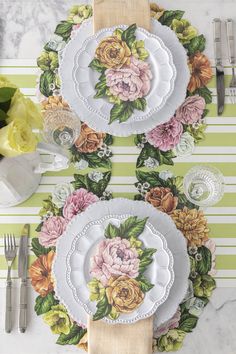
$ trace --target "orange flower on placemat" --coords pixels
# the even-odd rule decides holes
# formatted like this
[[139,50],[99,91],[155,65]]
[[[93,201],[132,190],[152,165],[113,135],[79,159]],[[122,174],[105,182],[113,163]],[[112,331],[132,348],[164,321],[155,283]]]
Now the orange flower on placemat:
[[191,76],[190,81],[188,85],[188,89],[190,92],[194,92],[195,90],[204,86],[208,84],[211,79],[213,74],[210,62],[208,58],[203,54],[200,52],[198,52],[189,58],[189,65]]
[[79,138],[76,140],[75,145],[78,151],[84,153],[91,153],[96,151],[101,147],[106,136],[106,134],[104,133],[98,133],[89,127],[87,124],[83,123],[81,126],[81,132]]
[[86,332],[79,342],[77,346],[78,348],[83,350],[88,351],[88,333]]
[[155,187],[150,190],[146,195],[145,200],[153,205],[155,208],[168,214],[172,213],[176,208],[178,203],[178,198],[174,196],[170,189],[170,188],[159,187]]
[[106,293],[109,304],[115,308],[118,313],[130,313],[134,311],[142,303],[144,298],[144,294],[141,290],[138,282],[134,279],[130,278],[126,276],[121,276],[117,278],[111,277],[108,283],[108,287],[106,289]]
[[130,63],[131,51],[125,41],[123,41],[117,37],[115,36],[111,36],[103,39],[100,43],[96,50],[96,52],[95,57],[107,68],[119,68],[126,64],[129,65]]
[[30,268],[29,270],[29,274],[31,279],[32,286],[34,287],[35,291],[39,293],[41,295],[40,296],[44,297],[53,290],[53,281],[51,275],[52,262],[55,254],[54,251],[50,251],[48,254],[39,256],[33,263]]
[[181,231],[188,241],[188,246],[195,246],[199,247],[203,245],[208,239],[209,230],[207,225],[207,221],[204,216],[203,212],[196,209],[189,209],[186,207],[184,207],[183,210],[178,209],[174,211],[171,216],[175,223],[177,228]]
[[43,111],[44,110],[48,110],[56,108],[60,108],[69,109],[69,105],[67,103],[63,98],[62,96],[50,96],[41,102]]

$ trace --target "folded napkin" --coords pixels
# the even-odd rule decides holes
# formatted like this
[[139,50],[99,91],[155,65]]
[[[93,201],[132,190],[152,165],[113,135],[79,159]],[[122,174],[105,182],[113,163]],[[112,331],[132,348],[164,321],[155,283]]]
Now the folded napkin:
[[136,322],[136,323],[128,325],[111,325],[107,324],[102,321],[93,321],[90,317],[88,320],[88,350],[89,354],[152,354],[153,321],[153,317],[150,318]]
[[93,9],[94,17],[94,32],[106,27],[110,27],[123,24],[130,25],[135,23],[139,26],[145,28],[146,30],[150,30],[150,6],[148,0],[94,0]]

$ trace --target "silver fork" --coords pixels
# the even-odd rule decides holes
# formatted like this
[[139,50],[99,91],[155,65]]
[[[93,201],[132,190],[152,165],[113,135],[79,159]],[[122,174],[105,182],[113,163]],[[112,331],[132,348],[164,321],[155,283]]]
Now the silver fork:
[[235,67],[234,69],[235,63],[235,53],[234,38],[234,34],[233,29],[234,31],[233,21],[232,19],[228,19],[227,18],[226,23],[227,40],[228,46],[229,59],[231,66],[232,64],[232,78],[229,87],[230,96],[231,100],[231,103],[234,104],[236,103],[236,82]]
[[7,277],[6,298],[6,303],[5,324],[5,332],[10,333],[12,329],[12,293],[12,288],[11,271],[12,265],[16,256],[17,251],[16,247],[15,236],[12,234],[5,234],[4,237],[4,246],[5,256],[7,263],[8,268]]

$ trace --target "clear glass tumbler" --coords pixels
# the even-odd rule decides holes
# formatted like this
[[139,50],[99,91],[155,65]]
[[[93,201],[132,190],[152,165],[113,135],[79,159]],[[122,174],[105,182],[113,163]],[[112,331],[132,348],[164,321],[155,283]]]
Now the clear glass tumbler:
[[46,142],[58,145],[64,148],[69,149],[74,143],[80,134],[81,128],[81,123],[79,118],[71,111],[67,109],[61,108],[54,108],[46,111],[44,113],[43,136]]
[[187,174],[185,175],[183,183],[184,191],[185,195],[189,201],[201,207],[208,207],[213,205],[220,201],[223,196],[224,192],[224,178],[222,174],[219,170],[214,167],[210,166],[198,165],[189,170]]

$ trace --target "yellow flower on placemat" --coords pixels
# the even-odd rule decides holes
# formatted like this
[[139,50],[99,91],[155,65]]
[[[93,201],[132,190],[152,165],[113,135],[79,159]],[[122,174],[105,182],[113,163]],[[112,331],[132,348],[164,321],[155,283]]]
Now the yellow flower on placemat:
[[175,223],[177,228],[181,231],[188,241],[188,246],[195,246],[199,247],[203,245],[208,239],[209,231],[206,218],[204,216],[203,212],[196,209],[189,209],[186,207],[184,207],[183,210],[178,209],[173,211],[171,216]]
[[18,118],[6,126],[0,129],[0,154],[7,157],[13,157],[24,153],[35,152],[37,144],[37,139],[35,135],[34,135],[30,126],[25,120]]
[[83,350],[88,351],[88,334],[87,331],[81,339],[78,345],[77,346],[78,348]]
[[160,17],[164,14],[165,10],[165,9],[155,3],[151,3],[150,5],[151,13],[151,17],[155,18],[155,19],[159,20]]
[[53,291],[53,282],[51,274],[52,264],[53,259],[55,254],[54,251],[50,251],[48,254],[39,256],[31,265],[29,270],[29,274],[31,279],[31,283],[35,291],[39,293],[41,297],[44,297],[49,293]]
[[72,324],[70,319],[64,306],[62,305],[56,305],[51,307],[51,310],[44,314],[43,318],[44,322],[50,326],[51,330],[54,334],[60,334],[62,333],[67,335],[70,331]]
[[194,92],[195,90],[204,86],[208,84],[211,79],[213,75],[211,64],[209,60],[205,55],[200,52],[197,52],[196,54],[190,57],[189,62],[189,67],[191,76],[190,81],[188,85],[188,89],[190,92]]
[[69,107],[68,103],[64,100],[62,96],[50,96],[41,102],[43,111],[44,110],[48,110],[56,108],[60,108],[69,109]]
[[140,288],[139,283],[134,279],[130,278],[126,276],[121,276],[117,278],[111,277],[108,283],[108,287],[106,289],[106,293],[109,304],[113,306],[119,313],[130,313],[134,311],[143,301],[144,295]]
[[192,26],[191,25],[189,21],[185,19],[177,20],[179,19],[175,19],[172,21],[171,28],[176,34],[178,38],[182,44],[186,44],[190,42],[191,40],[192,39],[197,36],[197,29]]
[[126,43],[115,36],[111,36],[103,39],[100,43],[96,50],[95,56],[105,67],[110,68],[119,68],[126,64],[129,65],[130,63],[131,52],[129,48]]

